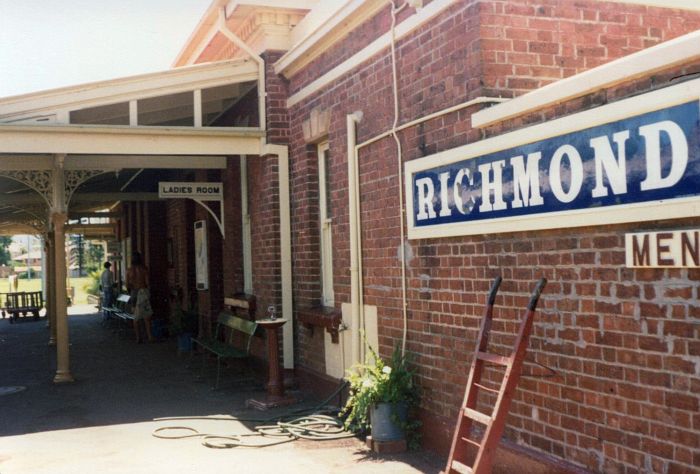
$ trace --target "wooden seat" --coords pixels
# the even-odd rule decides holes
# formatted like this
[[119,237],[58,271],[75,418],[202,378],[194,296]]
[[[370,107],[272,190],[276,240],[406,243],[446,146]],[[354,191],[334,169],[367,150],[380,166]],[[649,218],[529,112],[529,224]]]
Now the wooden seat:
[[[134,320],[134,316],[130,311],[130,305],[131,295],[122,292],[117,298],[112,306],[102,308],[105,314],[108,319],[114,319],[118,321],[127,323]],[[124,326],[120,326],[120,331]]]
[[192,342],[198,345],[202,348],[202,375],[204,374],[207,352],[215,354],[217,358],[217,375],[215,388],[219,388],[221,363],[222,359],[245,359],[249,357],[250,349],[252,338],[257,328],[257,323],[240,318],[228,311],[222,311],[218,316],[213,338],[192,338]]
[[19,292],[7,293],[5,296],[5,302],[2,309],[4,314],[9,317],[11,323],[15,322],[21,317],[26,318],[33,316],[33,320],[38,320],[40,316],[40,311],[44,304],[42,291],[33,291],[31,292]]

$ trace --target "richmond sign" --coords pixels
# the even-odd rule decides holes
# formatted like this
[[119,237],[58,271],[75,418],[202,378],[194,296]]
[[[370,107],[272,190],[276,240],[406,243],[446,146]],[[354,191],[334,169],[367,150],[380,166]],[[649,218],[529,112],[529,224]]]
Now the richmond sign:
[[562,118],[406,163],[405,168],[409,238],[439,237],[652,220],[700,215],[700,79]]

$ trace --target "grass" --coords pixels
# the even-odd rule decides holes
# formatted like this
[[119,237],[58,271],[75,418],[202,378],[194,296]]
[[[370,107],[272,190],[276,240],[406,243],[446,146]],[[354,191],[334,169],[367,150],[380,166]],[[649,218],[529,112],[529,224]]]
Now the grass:
[[[69,285],[75,289],[75,298],[72,304],[87,304],[87,294],[84,288],[90,284],[90,277],[82,277],[80,278],[70,278],[66,284]],[[18,279],[18,291],[22,292],[37,291],[41,291],[41,279]],[[0,279],[0,293],[5,293],[9,292],[9,282],[7,278]]]

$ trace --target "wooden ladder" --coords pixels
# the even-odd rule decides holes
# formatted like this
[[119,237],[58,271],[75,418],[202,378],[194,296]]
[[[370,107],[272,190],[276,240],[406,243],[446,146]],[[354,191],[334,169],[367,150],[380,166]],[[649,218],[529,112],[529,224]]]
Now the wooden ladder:
[[[445,473],[450,474],[490,474],[493,460],[500,438],[503,432],[510,405],[517,385],[526,353],[536,307],[541,293],[547,281],[544,277],[538,281],[530,299],[525,316],[521,323],[511,356],[504,356],[486,352],[492,323],[494,302],[502,279],[498,276],[493,282],[485,309],[477,346],[473,359],[466,387],[464,400],[460,410]],[[481,380],[485,363],[506,367],[500,389],[495,389],[482,384]],[[476,410],[479,389],[498,394],[491,416]],[[485,427],[480,443],[469,438],[473,420]],[[474,463],[471,467],[467,465],[467,449],[470,444],[478,449]]]

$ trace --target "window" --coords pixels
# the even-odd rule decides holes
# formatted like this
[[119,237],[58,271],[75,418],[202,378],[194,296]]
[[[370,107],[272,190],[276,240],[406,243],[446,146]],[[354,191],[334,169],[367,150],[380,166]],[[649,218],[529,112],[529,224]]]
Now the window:
[[318,144],[319,194],[320,239],[321,261],[321,304],[324,306],[334,306],[333,278],[332,249],[332,229],[330,189],[329,170],[329,158],[330,160],[328,141]]

